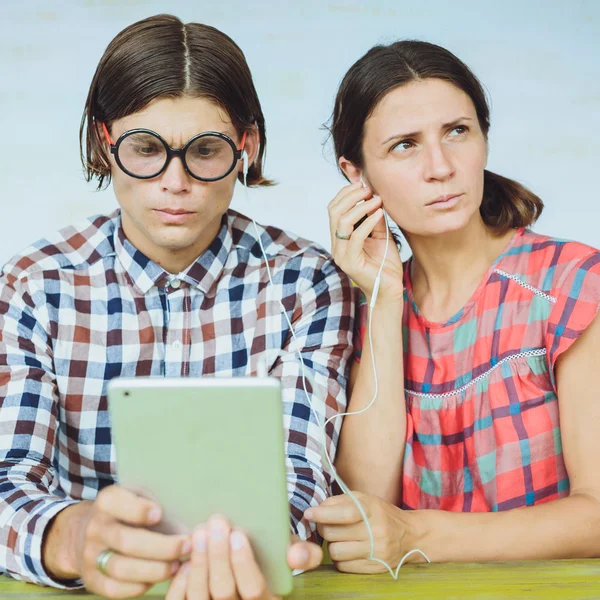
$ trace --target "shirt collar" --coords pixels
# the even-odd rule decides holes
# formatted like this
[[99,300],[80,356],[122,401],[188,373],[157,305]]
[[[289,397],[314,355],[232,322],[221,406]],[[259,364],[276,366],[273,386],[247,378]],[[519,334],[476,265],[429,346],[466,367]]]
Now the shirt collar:
[[134,285],[142,294],[146,294],[153,286],[164,287],[173,279],[177,279],[199,289],[204,293],[208,294],[216,281],[220,278],[232,246],[232,236],[227,212],[222,219],[220,230],[209,246],[189,267],[179,274],[170,274],[136,248],[126,237],[123,231],[120,214],[114,236],[114,244],[116,256]]

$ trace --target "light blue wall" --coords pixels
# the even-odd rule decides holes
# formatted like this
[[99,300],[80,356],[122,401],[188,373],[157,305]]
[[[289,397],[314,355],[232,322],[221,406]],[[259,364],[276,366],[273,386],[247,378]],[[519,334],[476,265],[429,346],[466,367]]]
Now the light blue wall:
[[543,198],[547,209],[536,230],[600,246],[600,198],[597,191],[600,151],[600,1],[441,1],[302,2],[218,0],[169,1],[115,0],[2,2],[0,17],[0,97],[2,209],[0,216],[0,264],[29,242],[76,219],[114,208],[112,191],[97,193],[83,180],[79,162],[77,136],[82,109],[93,72],[108,42],[125,26],[158,12],[171,12],[186,21],[200,21],[224,30],[243,48],[252,69],[267,121],[269,142],[267,174],[279,180],[277,188],[251,192],[251,209],[240,195],[233,205],[262,221],[282,226],[329,246],[326,205],[344,182],[335,167],[330,148],[322,149],[325,133],[319,127],[329,116],[336,87],[347,68],[373,44],[411,36],[444,45],[471,66],[493,97],[489,169],[527,184]]

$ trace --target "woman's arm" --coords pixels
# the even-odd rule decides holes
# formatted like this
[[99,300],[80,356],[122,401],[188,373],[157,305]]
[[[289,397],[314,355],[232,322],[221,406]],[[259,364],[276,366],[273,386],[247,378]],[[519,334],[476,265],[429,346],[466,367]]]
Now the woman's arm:
[[364,413],[345,417],[338,448],[336,470],[349,488],[375,494],[394,504],[399,504],[402,495],[401,485],[406,429],[406,412],[404,396],[403,352],[402,341],[402,305],[377,303],[372,316],[372,336],[374,347],[370,345],[368,328],[365,335],[360,363],[354,361],[351,372],[348,412],[360,411],[370,404],[375,392],[375,381],[372,363],[374,353],[379,387],[374,404]]
[[[600,360],[600,316],[596,318],[576,343],[557,360],[556,371],[563,452],[570,481],[570,497],[531,507],[492,513],[453,513],[435,510],[403,511],[373,495],[359,496],[371,523],[376,540],[375,555],[395,566],[411,549],[420,548],[435,562],[486,561],[588,557],[600,557],[600,469],[597,464],[600,453],[600,387],[595,380]],[[329,552],[340,570],[351,572],[380,572],[384,567],[367,559],[370,548],[366,529],[350,497],[329,499],[306,516],[316,521],[324,538],[331,542]],[[410,559],[423,560],[418,554]]]

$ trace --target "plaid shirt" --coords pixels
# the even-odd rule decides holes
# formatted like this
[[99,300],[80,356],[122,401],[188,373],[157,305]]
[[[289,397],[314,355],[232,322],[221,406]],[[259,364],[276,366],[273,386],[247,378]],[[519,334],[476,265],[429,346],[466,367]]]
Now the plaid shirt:
[[[117,481],[106,394],[108,380],[117,376],[240,376],[256,374],[259,363],[265,361],[270,375],[281,379],[292,529],[303,538],[317,537],[303,517],[304,510],[326,499],[331,483],[321,465],[322,437],[303,390],[298,349],[306,364],[307,386],[323,419],[344,409],[347,362],[352,353],[353,295],[350,283],[322,248],[272,227],[257,227],[270,262],[274,286],[269,285],[263,258],[251,220],[231,210],[224,217],[220,232],[205,252],[184,272],[173,277],[141,253],[126,239],[120,224],[120,212],[96,217],[29,248],[6,264],[0,283],[0,570],[22,580],[62,587],[44,571],[41,554],[43,534],[50,521],[60,510],[81,499],[93,500],[101,489]],[[338,418],[331,423],[326,436],[329,451],[334,455],[341,424]],[[277,301],[281,300],[294,326],[297,342],[293,339]]]
[[[540,504],[569,495],[569,481],[562,452],[557,391],[554,370],[558,357],[570,347],[595,318],[600,305],[600,252],[586,245],[554,239],[520,228],[484,277],[467,304],[445,323],[430,322],[421,314],[414,300],[408,260],[404,268],[405,302],[403,317],[405,393],[407,413],[407,440],[404,458],[402,507],[408,509],[434,509],[462,512],[498,511]],[[367,306],[363,298],[360,302],[358,346],[363,338],[367,322]]]

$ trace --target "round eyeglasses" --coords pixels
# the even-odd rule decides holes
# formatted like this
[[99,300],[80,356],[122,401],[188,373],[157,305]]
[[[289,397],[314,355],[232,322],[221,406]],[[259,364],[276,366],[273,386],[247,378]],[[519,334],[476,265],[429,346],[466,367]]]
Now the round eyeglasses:
[[119,167],[129,176],[140,179],[150,179],[159,175],[166,170],[172,158],[176,155],[180,158],[187,173],[197,180],[210,182],[222,179],[231,173],[242,156],[246,135],[245,131],[239,147],[226,135],[218,132],[204,132],[193,137],[180,149],[171,148],[158,133],[147,129],[133,129],[125,132],[113,143],[106,125],[102,123],[106,138],[110,145],[110,151]]

